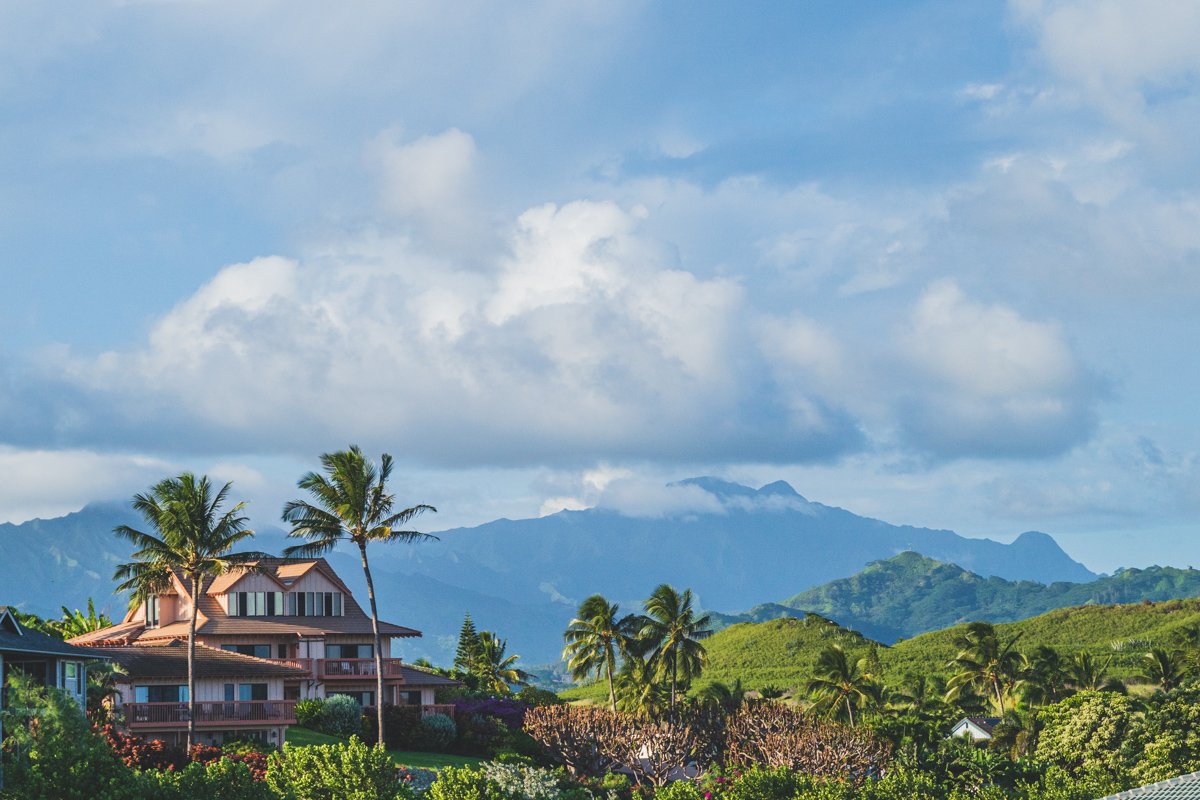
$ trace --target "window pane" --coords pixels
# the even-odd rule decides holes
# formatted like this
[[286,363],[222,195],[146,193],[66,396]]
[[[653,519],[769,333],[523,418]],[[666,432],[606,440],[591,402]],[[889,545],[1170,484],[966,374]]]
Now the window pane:
[[142,703],[149,702],[149,687],[145,686],[135,686],[135,702]]
[[338,592],[334,592],[334,616],[343,616],[342,601],[342,593]]
[[288,615],[294,616],[297,614],[296,593],[291,591],[288,595]]

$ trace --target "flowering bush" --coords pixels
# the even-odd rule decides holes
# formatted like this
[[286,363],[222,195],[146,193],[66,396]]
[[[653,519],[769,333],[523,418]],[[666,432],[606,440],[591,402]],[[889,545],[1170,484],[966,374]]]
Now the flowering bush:
[[438,772],[434,770],[418,768],[402,767],[397,770],[397,778],[415,794],[424,795],[438,777]]

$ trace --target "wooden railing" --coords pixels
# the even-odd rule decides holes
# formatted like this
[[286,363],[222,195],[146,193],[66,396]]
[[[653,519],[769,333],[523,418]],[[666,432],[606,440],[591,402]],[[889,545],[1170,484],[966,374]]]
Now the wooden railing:
[[[317,664],[317,678],[322,679],[344,679],[375,678],[375,659],[318,659]],[[402,659],[386,658],[382,660],[383,666],[383,677],[388,678],[403,678]]]
[[422,706],[422,717],[426,717],[437,714],[441,714],[449,717],[455,719],[455,706],[452,704],[427,704]]
[[307,658],[287,658],[283,659],[275,658],[264,659],[265,661],[302,670],[311,674],[313,673],[315,659]]
[[[265,724],[280,725],[295,724],[295,700],[268,700],[264,701],[232,701],[222,702],[200,701],[195,704],[196,726],[261,726]],[[188,720],[188,703],[170,702],[155,702],[151,703],[126,703],[123,707],[126,724],[130,729],[172,727],[186,728]]]

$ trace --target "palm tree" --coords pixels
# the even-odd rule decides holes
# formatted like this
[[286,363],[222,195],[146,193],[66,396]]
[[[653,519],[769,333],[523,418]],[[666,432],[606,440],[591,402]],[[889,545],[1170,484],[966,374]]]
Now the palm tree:
[[863,673],[864,659],[852,660],[840,644],[834,644],[819,653],[814,670],[814,677],[807,682],[806,690],[816,701],[813,708],[816,712],[840,718],[845,717],[851,726],[855,725],[855,708],[859,707],[871,697],[875,690],[874,681]]
[[104,613],[97,615],[93,599],[89,597],[86,616],[80,609],[72,611],[65,607],[61,607],[62,619],[47,623],[65,639],[69,639],[90,632],[106,628],[112,625],[111,619]]
[[739,677],[732,686],[719,682],[709,684],[699,691],[698,698],[701,703],[728,713],[735,713],[745,702],[746,692]]
[[377,747],[384,748],[383,671],[377,602],[367,554],[367,544],[371,542],[415,542],[438,538],[425,533],[397,529],[425,511],[437,512],[432,506],[421,504],[394,512],[395,496],[387,492],[386,483],[392,471],[393,461],[389,454],[383,454],[378,468],[365,457],[358,446],[352,445],[349,450],[323,454],[320,459],[325,474],[309,472],[298,481],[298,488],[310,492],[316,504],[300,500],[289,501],[284,507],[281,518],[292,525],[289,536],[307,540],[305,544],[285,548],[284,555],[308,558],[322,556],[330,551],[341,541],[350,541],[358,548],[366,582],[372,623],[376,680]]
[[1154,648],[1144,656],[1144,671],[1142,676],[1147,682],[1157,685],[1165,692],[1178,687],[1186,676],[1185,661],[1182,651],[1178,650],[1167,651],[1161,648]]
[[178,477],[163,479],[145,494],[135,495],[131,504],[155,533],[144,532],[125,525],[116,526],[114,533],[134,544],[133,561],[117,566],[113,579],[120,582],[115,591],[132,593],[136,601],[143,601],[168,591],[174,575],[186,582],[192,598],[192,609],[188,629],[187,678],[188,727],[186,743],[189,750],[195,737],[195,638],[197,622],[196,608],[204,581],[236,568],[255,570],[253,563],[265,555],[258,552],[229,552],[241,541],[255,535],[246,526],[247,518],[240,515],[245,503],[238,503],[222,513],[231,484],[227,483],[215,494],[207,477],[185,472]]
[[480,682],[480,689],[502,695],[512,694],[511,685],[527,683],[528,674],[514,666],[521,656],[515,655],[506,656],[506,640],[502,640],[494,633],[487,631],[480,631],[478,638],[479,642],[478,659],[476,666],[476,673]]
[[706,651],[700,641],[710,635],[708,615],[697,617],[693,607],[692,591],[688,588],[681,594],[666,583],[658,586],[644,604],[646,616],[640,635],[654,645],[649,658],[658,677],[670,680],[670,711],[675,712],[679,683],[686,683],[699,676],[706,661]]
[[1064,698],[1069,694],[1067,666],[1059,652],[1050,646],[1039,645],[1027,660],[1025,668],[1022,672],[1022,679],[1024,686],[1023,698],[1029,705],[1050,705]]
[[611,708],[615,712],[617,708],[615,685],[616,661],[618,654],[624,656],[628,648],[628,642],[636,633],[636,619],[632,614],[618,619],[619,604],[608,602],[602,595],[596,594],[589,597],[580,605],[577,618],[572,619],[564,635],[566,642],[562,655],[574,680],[582,680],[603,674],[608,684]]
[[974,622],[967,625],[965,632],[955,638],[954,643],[961,651],[946,665],[958,671],[948,682],[947,701],[953,701],[965,687],[970,687],[989,697],[998,715],[1004,714],[1006,696],[1015,686],[1023,661],[1022,655],[1013,648],[1020,635],[1003,642],[992,625],[985,622]]
[[943,698],[945,691],[945,683],[935,676],[920,673],[908,675],[905,685],[893,695],[897,706],[923,717],[937,715],[945,710],[946,704]]
[[1084,651],[1080,651],[1075,654],[1066,666],[1066,673],[1068,681],[1074,688],[1081,691],[1085,690],[1106,691],[1124,693],[1126,689],[1124,683],[1118,679],[1108,676],[1108,669],[1112,662],[1112,655],[1100,661],[1093,657],[1091,653]]
[[636,647],[642,643],[635,641],[614,680],[617,699],[618,710],[634,714],[655,716],[670,702],[666,687],[656,679],[653,666],[646,657],[649,647]]

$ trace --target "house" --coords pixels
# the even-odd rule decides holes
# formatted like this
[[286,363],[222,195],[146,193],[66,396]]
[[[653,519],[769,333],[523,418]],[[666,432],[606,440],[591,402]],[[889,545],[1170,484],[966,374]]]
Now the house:
[[950,734],[951,737],[966,737],[978,742],[992,739],[993,730],[1000,722],[1002,718],[994,717],[968,716],[956,723]]
[[[28,628],[20,624],[11,609],[0,605],[0,712],[6,708],[8,697],[8,683],[10,676],[18,672],[28,675],[41,684],[63,690],[83,707],[86,707],[86,669],[89,661],[105,657],[101,654],[65,643],[56,638]],[[2,719],[0,719],[0,740],[3,739]],[[0,787],[4,778],[0,773]]]
[[1200,800],[1200,772],[1194,772],[1125,791],[1102,798],[1099,800]]
[[[210,729],[212,739],[236,730],[269,739],[294,722],[294,701],[340,694],[352,696],[365,707],[375,706],[377,690],[371,620],[326,560],[269,558],[254,563],[254,570],[238,569],[204,582],[196,599],[183,576],[174,576],[169,590],[132,608],[119,624],[73,638],[71,643],[96,648],[126,666],[130,677],[122,701],[129,728],[157,737],[171,737],[181,724],[176,712],[152,711],[153,703],[186,704],[186,661],[178,660],[195,613],[197,652],[206,662],[203,688],[198,681],[195,699],[214,704],[198,711],[197,728]],[[380,621],[384,703],[421,706],[424,714],[452,711],[435,703],[435,690],[458,682],[407,666],[392,656],[392,639],[420,636],[420,631]],[[261,703],[243,710],[273,715],[259,726],[230,726],[224,714],[229,703]]]

